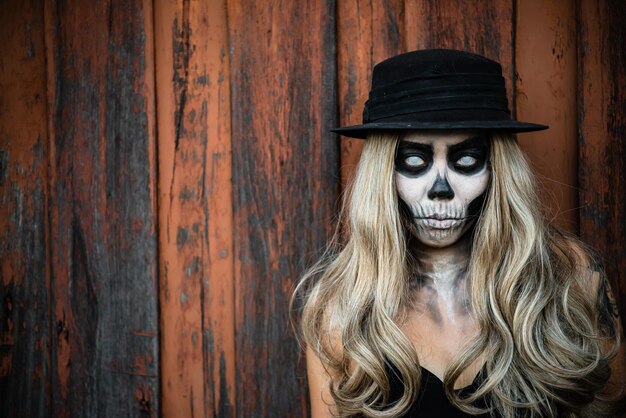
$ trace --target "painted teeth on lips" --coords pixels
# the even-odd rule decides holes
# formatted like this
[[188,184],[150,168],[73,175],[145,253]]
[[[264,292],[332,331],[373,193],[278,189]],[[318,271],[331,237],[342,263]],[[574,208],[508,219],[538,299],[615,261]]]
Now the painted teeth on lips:
[[442,214],[434,214],[432,215],[424,217],[427,218],[439,220],[455,219],[459,219],[459,218]]
[[452,218],[440,215],[433,215],[428,217],[416,217],[417,223],[425,227],[436,229],[448,229],[461,226],[463,224],[464,218]]

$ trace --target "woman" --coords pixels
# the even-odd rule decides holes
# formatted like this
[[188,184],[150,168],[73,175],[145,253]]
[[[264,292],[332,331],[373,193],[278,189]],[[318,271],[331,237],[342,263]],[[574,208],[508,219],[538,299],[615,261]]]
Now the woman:
[[623,385],[610,370],[619,367],[615,359],[625,358],[620,346],[620,325],[607,282],[581,242],[549,225],[541,214],[532,176],[513,133],[543,129],[547,126],[511,120],[500,64],[478,55],[453,50],[423,50],[392,57],[374,67],[371,93],[364,109],[363,124],[334,130],[340,134],[366,139],[354,182],[346,197],[340,220],[340,229],[322,260],[304,276],[295,293],[301,335],[306,349],[312,416],[432,417],[493,416],[617,416],[623,404],[618,398]]

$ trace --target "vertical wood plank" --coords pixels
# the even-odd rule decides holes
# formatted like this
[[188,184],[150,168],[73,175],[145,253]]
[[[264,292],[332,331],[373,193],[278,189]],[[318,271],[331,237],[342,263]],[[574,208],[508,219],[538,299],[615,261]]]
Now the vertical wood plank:
[[307,2],[228,1],[231,65],[235,268],[237,417],[305,416],[308,399],[304,366],[288,320],[288,301],[294,284],[306,264],[316,257],[328,238],[337,195],[338,169],[338,145],[329,131],[335,124],[335,11],[333,2],[315,0]]
[[187,0],[162,0],[155,3],[155,13],[159,150],[160,300],[162,407],[163,417],[226,417],[234,415],[235,364],[234,341],[234,290],[232,244],[232,179],[230,129],[230,98],[227,21],[224,1],[195,2]]
[[0,415],[27,418],[48,416],[50,367],[49,348],[50,344],[49,291],[47,284],[46,228],[47,160],[47,145],[46,86],[43,5],[42,1],[33,0],[21,2],[3,2],[0,15],[0,38],[3,42],[0,57],[0,411]]
[[626,126],[626,51],[623,47],[626,43],[626,4],[622,1],[605,0],[597,1],[577,1],[578,43],[578,108],[579,140],[580,236],[603,256],[605,270],[611,282],[623,319],[626,314],[626,248],[624,244],[626,235]]
[[522,120],[550,124],[549,130],[524,134],[519,136],[521,146],[529,157],[540,182],[540,191],[548,217],[553,219],[557,225],[574,233],[578,232],[577,150],[576,97],[576,9],[573,1],[549,2],[530,0],[516,2],[516,46],[515,50],[516,80],[516,99],[517,117]]
[[155,117],[152,2],[103,1],[90,3],[60,0],[46,2],[46,39],[49,68],[48,97],[50,117],[50,205],[51,235],[50,239],[53,336],[52,351],[52,416],[159,417],[157,281]]
[[[345,126],[361,124],[363,106],[368,97],[371,81],[371,71],[375,64],[391,56],[404,52],[406,45],[404,25],[404,0],[385,1],[379,0],[371,1],[354,0],[337,2],[337,58],[339,126]],[[344,188],[353,176],[363,145],[363,140],[341,137],[341,177]]]

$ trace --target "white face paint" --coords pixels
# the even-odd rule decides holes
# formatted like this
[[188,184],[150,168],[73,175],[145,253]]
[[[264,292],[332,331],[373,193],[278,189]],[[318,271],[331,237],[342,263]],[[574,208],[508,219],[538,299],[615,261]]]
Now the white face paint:
[[481,196],[487,189],[491,177],[487,162],[489,153],[488,139],[481,134],[466,133],[414,132],[405,136],[397,148],[395,181],[399,196],[409,208],[413,217],[412,232],[422,244],[431,247],[443,248],[455,243],[468,231],[475,222],[481,205]]

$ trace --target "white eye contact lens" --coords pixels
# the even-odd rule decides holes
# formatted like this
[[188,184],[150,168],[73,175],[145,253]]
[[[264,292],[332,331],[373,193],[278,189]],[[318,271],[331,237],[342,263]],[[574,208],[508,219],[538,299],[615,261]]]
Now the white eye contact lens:
[[457,164],[461,166],[471,166],[473,165],[477,162],[476,158],[469,156],[464,156],[457,161]]
[[414,167],[418,167],[424,164],[424,160],[421,158],[417,156],[411,156],[407,158],[406,157],[405,163],[407,166]]

